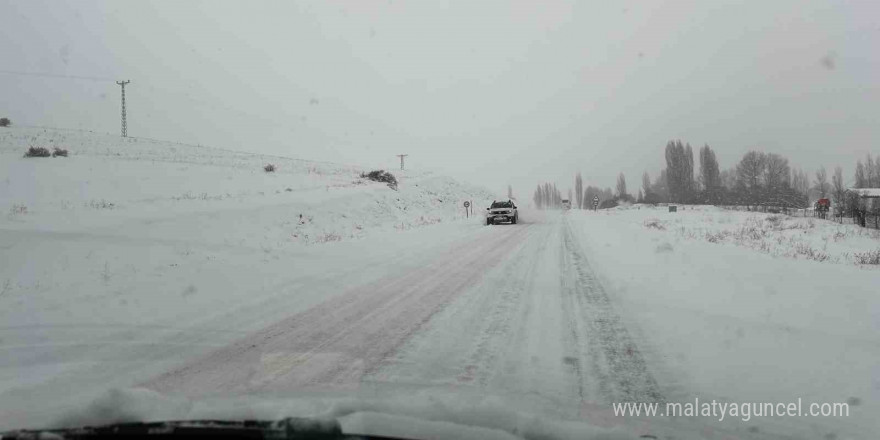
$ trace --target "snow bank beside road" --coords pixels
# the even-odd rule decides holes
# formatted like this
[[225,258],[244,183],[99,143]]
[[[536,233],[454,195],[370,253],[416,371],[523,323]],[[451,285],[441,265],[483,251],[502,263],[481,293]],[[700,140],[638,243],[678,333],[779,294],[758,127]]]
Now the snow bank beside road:
[[654,212],[662,214],[644,218],[643,226],[658,231],[668,231],[681,238],[708,242],[720,245],[731,245],[744,247],[774,256],[823,262],[880,267],[880,231],[816,218],[793,217],[785,215],[725,210],[709,206],[686,207],[681,211],[682,215],[669,214],[664,208],[655,208],[643,205],[636,211]]
[[[229,151],[211,148],[77,131],[13,126],[0,132],[0,225],[9,228],[73,231],[95,227],[139,228],[138,236],[191,239],[272,249],[364,237],[371,231],[406,229],[465,218],[462,202],[471,199],[478,207],[487,205],[493,195],[484,189],[419,171],[393,171],[400,181],[399,192],[360,177],[365,170],[359,167]],[[30,145],[67,148],[71,153],[69,158],[22,158],[23,153]],[[277,166],[277,172],[267,174],[262,167],[269,162]],[[161,225],[173,222],[173,229]]]
[[[187,358],[198,355],[320,303],[355,286],[430,260],[434,252],[485,228],[477,217],[466,222],[462,202],[468,199],[483,207],[492,196],[486,190],[427,173],[413,171],[397,172],[399,191],[360,178],[359,167],[248,154],[179,144],[74,131],[13,127],[0,130],[0,351],[0,427],[12,428],[26,420],[45,420],[44,415],[110,387],[126,387],[165,370]],[[29,144],[69,149],[68,158],[22,158]],[[278,166],[274,174],[262,171],[268,161]]]
[[[644,207],[594,212],[572,211],[568,216],[593,264],[625,313],[620,313],[654,345],[642,349],[669,401],[692,402],[694,398],[732,402],[790,402],[802,398],[804,402],[850,402],[850,418],[795,419],[751,419],[755,427],[813,438],[833,433],[839,438],[861,438],[880,429],[874,416],[880,408],[880,345],[872,335],[880,334],[880,271],[846,264],[815,261],[782,251],[790,241],[810,243],[843,260],[843,254],[858,249],[870,250],[876,243],[843,226],[811,219],[766,220],[769,216],[704,208],[668,213],[665,208]],[[738,243],[733,234],[718,244],[704,238],[722,231],[752,226],[767,233]],[[763,241],[779,252],[769,252],[751,244]],[[845,236],[842,240],[824,239],[840,230]],[[783,226],[807,224],[813,221],[814,227],[789,228]]]

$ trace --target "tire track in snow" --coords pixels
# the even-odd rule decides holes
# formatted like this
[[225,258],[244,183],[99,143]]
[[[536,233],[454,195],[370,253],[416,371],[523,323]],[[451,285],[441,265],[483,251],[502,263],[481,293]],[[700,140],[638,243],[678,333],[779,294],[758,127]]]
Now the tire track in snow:
[[448,390],[513,400],[509,403],[529,411],[539,408],[562,417],[578,417],[581,399],[575,390],[579,378],[568,372],[563,358],[570,355],[562,339],[566,324],[562,323],[559,254],[563,247],[558,218],[547,216],[546,220],[534,225],[523,245],[508,256],[503,263],[488,273],[479,286],[472,288],[432,320],[430,325],[399,349],[379,371],[366,379],[381,384],[412,384],[418,388],[431,387],[443,393]]
[[610,402],[666,402],[644,359],[602,286],[596,278],[584,254],[573,235],[568,220],[562,220],[563,246],[561,250],[563,310],[569,333],[565,336],[566,344],[573,354],[564,359],[577,381],[578,392],[583,400],[590,388],[591,377],[596,380],[599,393]]
[[529,311],[522,309],[526,295],[532,292],[537,260],[543,249],[543,243],[538,246],[538,251],[527,255],[517,255],[518,261],[503,268],[503,273],[499,278],[501,282],[492,286],[498,289],[485,299],[492,302],[485,306],[490,308],[475,339],[478,341],[472,347],[465,364],[460,367],[461,371],[455,379],[461,384],[474,383],[485,387],[499,370],[498,364],[511,347],[515,347],[516,330],[520,330],[523,322],[522,315]]
[[232,391],[253,391],[282,388],[299,389],[315,385],[356,386],[364,375],[374,370],[404,342],[420,329],[430,318],[463,291],[484,276],[487,271],[500,261],[495,253],[512,251],[528,233],[526,227],[499,228],[483,241],[467,249],[450,249],[424,267],[400,276],[394,276],[358,288],[277,323],[202,358],[165,373],[143,384],[158,391],[193,395]]

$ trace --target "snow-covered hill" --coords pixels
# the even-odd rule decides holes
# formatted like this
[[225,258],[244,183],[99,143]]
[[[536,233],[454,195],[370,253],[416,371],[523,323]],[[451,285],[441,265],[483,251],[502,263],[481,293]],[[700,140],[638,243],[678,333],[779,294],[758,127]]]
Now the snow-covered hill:
[[[26,127],[0,128],[0,364],[0,427],[46,422],[52,413],[110,387],[129,387],[186,359],[263,327],[387,273],[425,264],[436,249],[475,231],[486,231],[479,216],[466,219],[462,201],[471,200],[481,207],[492,200],[489,191],[418,170],[396,173],[399,189],[360,178],[360,167],[235,152],[203,147],[77,131]],[[29,146],[68,149],[69,158],[23,158]],[[269,162],[278,168],[272,174],[262,170]],[[53,410],[46,409],[46,401],[56,402]]]
[[[426,172],[393,170],[400,182],[398,191],[360,177],[364,170],[360,167],[230,151],[206,147],[80,131],[27,127],[13,127],[0,130],[0,221],[6,227],[39,228],[43,230],[69,231],[98,227],[138,228],[157,237],[177,237],[205,242],[275,249],[362,237],[373,231],[403,229],[464,219],[463,201],[471,200],[481,207],[493,198],[489,191]],[[24,152],[31,146],[68,149],[69,158],[23,158]],[[268,163],[276,166],[275,173],[267,173],[262,169]],[[173,224],[174,231],[162,227],[163,223]]]

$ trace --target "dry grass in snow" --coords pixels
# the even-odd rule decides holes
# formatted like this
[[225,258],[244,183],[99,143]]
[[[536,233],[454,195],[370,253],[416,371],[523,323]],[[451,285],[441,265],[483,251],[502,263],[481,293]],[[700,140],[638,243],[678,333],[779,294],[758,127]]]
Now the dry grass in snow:
[[785,215],[729,211],[708,207],[698,207],[694,210],[666,216],[662,218],[650,217],[643,221],[644,228],[660,231],[666,231],[679,237],[722,245],[731,245],[749,248],[764,253],[779,257],[811,260],[821,262],[875,266],[880,265],[880,231],[862,228],[855,225],[842,225],[832,221],[813,218],[790,217]]

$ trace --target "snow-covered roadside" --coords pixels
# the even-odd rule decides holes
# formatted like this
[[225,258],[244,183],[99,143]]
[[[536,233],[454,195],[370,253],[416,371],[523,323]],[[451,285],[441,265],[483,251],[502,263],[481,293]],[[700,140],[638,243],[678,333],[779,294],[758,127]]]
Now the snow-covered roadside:
[[[484,230],[480,216],[465,219],[462,201],[473,200],[479,208],[492,198],[488,191],[443,177],[412,171],[398,173],[399,191],[360,178],[361,168],[249,154],[184,145],[80,132],[16,127],[0,131],[0,428],[20,426],[25,420],[45,421],[46,414],[87,401],[109,387],[128,387],[189,357],[201,354],[344,292],[349,288],[430,260],[435,253]],[[68,158],[22,158],[29,144],[65,147],[71,151]],[[275,173],[265,173],[261,167],[268,161],[279,166]]]
[[[701,401],[760,402],[848,402],[851,416],[843,418],[753,419],[749,422],[758,430],[812,437],[834,434],[838,438],[864,438],[880,428],[874,416],[880,407],[880,345],[873,336],[880,332],[880,269],[811,260],[781,251],[789,241],[775,238],[796,235],[800,241],[823,246],[823,251],[840,256],[855,249],[866,251],[876,247],[876,240],[849,232],[838,225],[816,225],[811,228],[767,228],[766,241],[778,245],[780,252],[762,252],[760,247],[700,239],[722,231],[758,224],[800,224],[808,219],[755,220],[746,213],[719,211],[712,208],[680,210],[676,213],[645,207],[592,212],[572,211],[566,216],[580,238],[594,268],[617,301],[630,327],[653,345],[641,348],[669,401],[692,402],[697,396]],[[844,239],[833,241],[824,237],[844,229]]]
[[[742,246],[775,256],[816,261],[857,265],[880,268],[880,231],[851,224],[840,224],[829,220],[807,217],[794,217],[786,215],[724,210],[710,206],[683,207],[682,215],[660,215],[644,219],[644,227],[661,231],[669,230],[680,237],[723,245]],[[646,210],[663,213],[663,208],[653,208],[642,204],[618,210]]]
[[[472,200],[478,208],[489,204],[493,195],[482,188],[464,184],[445,177],[417,171],[393,171],[400,181],[399,192],[360,177],[365,170],[360,167],[271,156],[264,156],[196,146],[75,131],[17,127],[0,130],[0,226],[9,229],[33,229],[72,232],[111,228],[120,233],[159,238],[182,237],[202,242],[211,241],[263,249],[286,249],[293,245],[322,243],[363,237],[377,230],[399,230],[465,219],[464,200]],[[23,153],[31,146],[61,146],[71,151],[68,158],[22,158]],[[269,162],[277,166],[275,173],[265,173],[262,167]]]
[[489,230],[476,221],[434,225],[417,230],[380,232],[366,238],[283,252],[231,247],[184,247],[173,243],[76,234],[0,232],[4,261],[11,264],[0,267],[4,280],[16,276],[35,280],[23,286],[15,284],[0,296],[0,417],[0,428],[44,425],[60,413],[81,407],[109,388],[129,388],[190,358],[201,355],[346,292],[351,287],[371,282],[387,275],[423,265],[458,242],[478,240],[472,236]]

